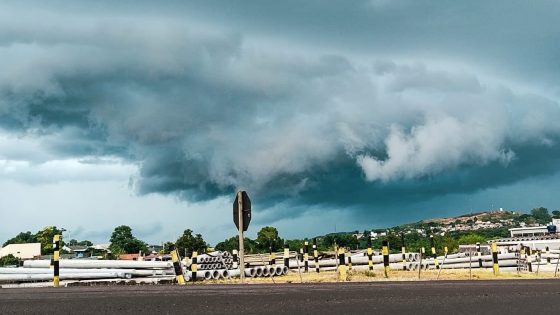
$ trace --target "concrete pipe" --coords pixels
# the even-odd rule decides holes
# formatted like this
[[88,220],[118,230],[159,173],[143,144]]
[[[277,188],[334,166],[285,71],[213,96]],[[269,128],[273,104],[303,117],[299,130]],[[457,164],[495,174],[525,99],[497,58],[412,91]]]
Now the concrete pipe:
[[[478,257],[474,256],[470,258],[469,257],[465,257],[450,259],[446,259],[445,263],[448,264],[461,263],[465,263],[471,261],[472,261],[474,266],[475,262],[478,266]],[[498,260],[518,259],[514,253],[509,253],[507,254],[499,254],[498,256]],[[493,260],[492,255],[484,255],[486,256],[481,256],[482,261],[491,261]],[[432,262],[434,261],[432,260],[428,260]],[[441,259],[440,262],[442,261]]]
[[212,272],[211,270],[212,279],[217,280],[221,278],[221,273],[217,270],[213,270]]
[[[125,278],[130,278],[130,274],[126,274],[113,272],[114,273],[81,273],[75,274],[71,273],[67,274],[60,274],[60,280],[70,280],[93,279],[102,279]],[[14,282],[37,281],[52,281],[54,275],[50,274],[2,274],[0,277],[0,282],[4,281],[7,282]]]
[[[123,269],[80,269],[60,268],[60,274],[92,273],[115,273],[113,272],[130,274],[132,276],[140,276],[144,277],[149,276],[154,276],[158,275],[158,271],[161,275],[161,270],[147,270]],[[49,268],[0,268],[0,274],[53,274],[53,270]]]
[[258,277],[262,277],[264,271],[262,266],[258,266],[260,267],[251,268],[255,270],[255,276]]
[[220,275],[220,277],[226,279],[230,278],[230,272],[226,269],[221,269],[220,271],[219,269]]
[[[470,264],[468,263],[461,263],[449,264],[445,263],[445,264],[439,266],[443,269],[469,269]],[[497,263],[501,267],[516,267],[518,262],[518,261],[514,259],[509,259],[511,260],[502,260]],[[485,261],[483,261],[482,266],[483,264],[483,268],[489,268],[493,267],[493,262]],[[472,269],[478,269],[478,261],[472,263]]]
[[[187,271],[184,275],[186,281],[192,281],[192,273],[191,271]],[[197,272],[197,277],[196,281],[203,281],[207,279],[203,276],[201,276],[201,272]]]
[[[106,268],[129,269],[165,269],[172,268],[173,266],[172,262],[142,261],[109,260],[60,260],[59,264],[61,268]],[[28,260],[24,262],[24,268],[50,268],[50,260]]]
[[[213,278],[212,275],[212,271],[208,270],[204,270],[206,271],[201,271],[201,273],[205,280],[211,280]],[[198,277],[198,273],[197,271],[197,275]]]
[[289,272],[289,268],[286,266],[282,266],[282,273],[283,275],[287,275]]
[[[251,277],[253,278],[257,277],[257,272],[256,268],[246,268],[245,270],[245,274],[247,277]],[[239,277],[240,273],[240,270],[238,269],[234,269],[229,271],[230,277]]]
[[274,266],[268,266],[269,275],[271,276],[275,276],[276,272],[276,267]]
[[274,275],[277,276],[282,276],[283,274],[283,266],[276,266],[274,269]]
[[266,265],[265,267],[261,267],[262,273],[262,277],[267,277],[271,276],[270,273],[270,271],[268,267]]

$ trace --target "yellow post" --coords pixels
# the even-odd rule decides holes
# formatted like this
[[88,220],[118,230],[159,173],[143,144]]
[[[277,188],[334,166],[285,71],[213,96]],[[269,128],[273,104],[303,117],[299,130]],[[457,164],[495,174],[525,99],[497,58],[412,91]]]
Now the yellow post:
[[318,259],[318,258],[317,239],[315,237],[313,240],[313,254],[315,266],[316,272],[319,273],[320,271],[320,267]]
[[185,280],[184,278],[182,269],[180,265],[179,256],[176,249],[172,251],[171,252],[172,260],[177,282],[180,285],[185,285]]
[[493,242],[491,245],[493,261],[493,271],[496,276],[499,274],[499,270],[498,255],[497,246],[496,242]]
[[192,261],[191,265],[191,269],[193,280],[194,281],[198,280],[197,279],[197,272],[198,268],[197,259],[197,251],[193,251],[192,253],[191,260]]
[[339,247],[338,252],[339,264],[338,268],[339,280],[342,281],[347,281],[347,267],[345,263],[345,258],[344,249]]
[[389,266],[389,254],[388,241],[384,240],[382,243],[382,250],[384,269],[384,274],[386,278],[388,278]]
[[53,257],[53,286],[55,287],[59,287],[59,263],[60,253],[61,239],[61,235],[56,234],[58,235],[54,235],[53,240],[53,250],[54,248]]

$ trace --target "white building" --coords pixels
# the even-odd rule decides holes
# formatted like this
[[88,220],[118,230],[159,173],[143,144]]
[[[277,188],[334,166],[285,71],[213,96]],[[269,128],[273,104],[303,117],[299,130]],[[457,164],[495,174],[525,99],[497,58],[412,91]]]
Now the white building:
[[513,228],[509,229],[512,238],[514,237],[518,237],[539,236],[548,234],[548,231],[546,226],[538,226],[536,227],[527,227]]
[[25,244],[10,244],[0,249],[0,257],[6,256],[10,254],[21,259],[31,259],[37,256],[41,256],[41,243],[27,243]]

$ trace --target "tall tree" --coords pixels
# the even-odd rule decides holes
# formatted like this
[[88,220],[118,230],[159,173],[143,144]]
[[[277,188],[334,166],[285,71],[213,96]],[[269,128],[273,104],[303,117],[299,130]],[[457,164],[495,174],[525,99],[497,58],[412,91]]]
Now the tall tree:
[[131,227],[124,225],[122,225],[115,228],[111,236],[110,241],[111,242],[110,249],[114,255],[118,255],[124,253],[137,253],[141,251],[146,252],[147,250],[147,244],[133,236]]
[[270,250],[275,251],[282,249],[283,245],[283,241],[278,235],[278,231],[275,227],[267,226],[261,229],[257,234],[256,242],[257,242],[258,249],[265,252]]
[[185,253],[189,256],[192,255],[193,250],[199,253],[205,252],[208,245],[203,239],[201,234],[193,235],[193,230],[188,229],[183,232],[183,235],[178,238],[175,244],[178,250],[180,255],[184,255]]
[[541,207],[537,208],[535,208],[531,210],[531,216],[535,219],[537,223],[542,224],[548,224],[551,220],[552,218],[549,213],[547,208]]

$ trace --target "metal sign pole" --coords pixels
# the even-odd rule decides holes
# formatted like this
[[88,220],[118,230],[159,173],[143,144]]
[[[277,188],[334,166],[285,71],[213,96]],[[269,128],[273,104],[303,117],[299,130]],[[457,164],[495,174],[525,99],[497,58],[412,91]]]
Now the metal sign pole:
[[239,266],[240,272],[240,279],[241,283],[244,283],[245,279],[245,275],[244,254],[244,247],[243,226],[244,228],[243,221],[243,213],[242,215],[243,209],[242,192],[238,192],[237,198],[238,200],[238,216],[239,226],[238,230],[239,242],[239,258],[240,262]]

